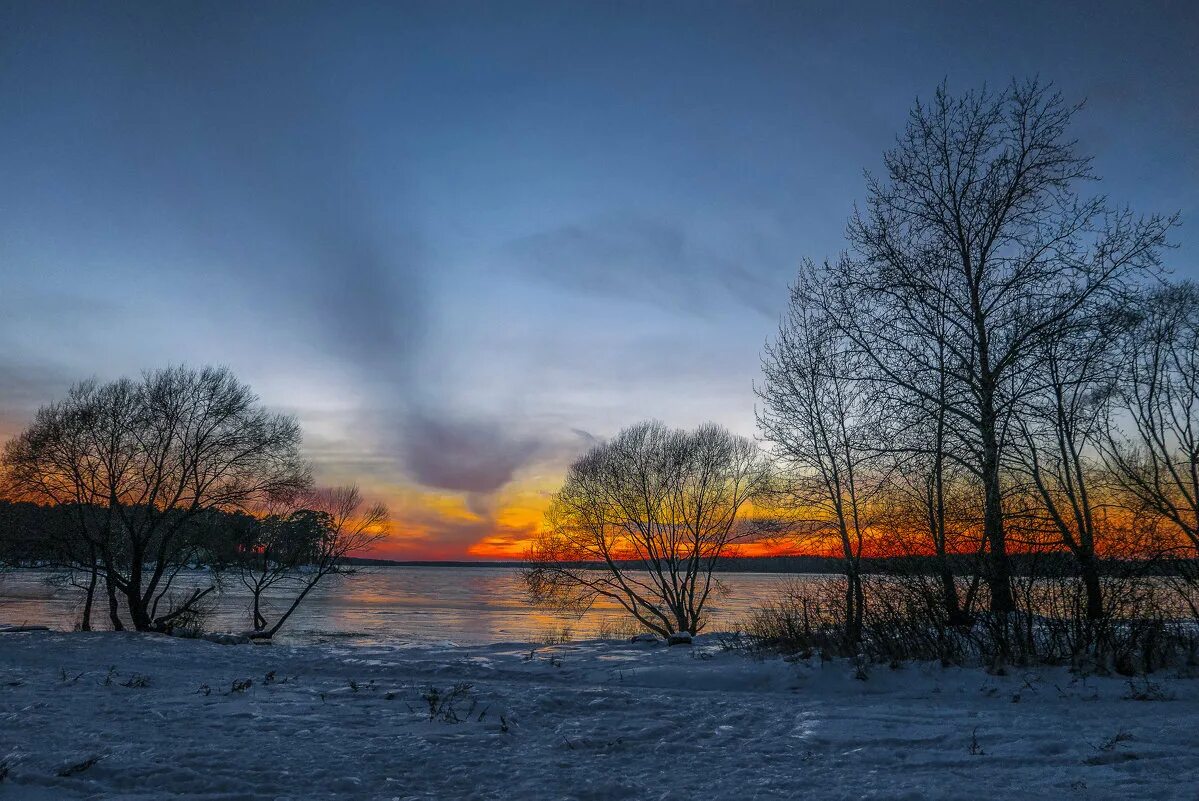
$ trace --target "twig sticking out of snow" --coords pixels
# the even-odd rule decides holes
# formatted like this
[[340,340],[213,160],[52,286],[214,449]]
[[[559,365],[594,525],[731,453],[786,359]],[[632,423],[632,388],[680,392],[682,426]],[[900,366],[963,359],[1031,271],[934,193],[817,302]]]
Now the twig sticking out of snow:
[[978,740],[977,735],[977,727],[975,727],[972,732],[971,742],[969,746],[969,755],[986,755]]

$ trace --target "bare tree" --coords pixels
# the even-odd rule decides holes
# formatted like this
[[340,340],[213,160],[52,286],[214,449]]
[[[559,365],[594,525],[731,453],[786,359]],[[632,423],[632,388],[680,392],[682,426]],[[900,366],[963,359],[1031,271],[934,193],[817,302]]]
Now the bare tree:
[[[279,631],[313,589],[328,577],[351,573],[352,569],[344,560],[386,536],[389,516],[387,508],[381,504],[366,506],[358,488],[353,486],[320,489],[300,495],[295,502],[300,508],[285,515],[275,514],[261,520],[251,530],[255,533],[243,544],[242,555],[236,567],[238,577],[252,594],[253,628],[249,635],[256,639],[270,639]],[[272,624],[267,620],[263,597],[271,589],[291,591],[292,595],[285,608]]]
[[272,501],[268,508],[252,514],[216,517],[212,523],[224,530],[224,546],[220,568],[230,573],[250,594],[250,608],[253,631],[264,631],[267,627],[265,600],[268,593],[294,580],[296,570],[314,550],[324,522],[316,513],[283,508],[283,504]]
[[1137,308],[1138,320],[1124,339],[1121,370],[1112,399],[1111,415],[1102,442],[1103,456],[1120,487],[1132,498],[1137,511],[1153,514],[1174,531],[1182,556],[1199,560],[1199,288],[1190,282],[1165,287],[1147,297]]
[[1038,368],[1030,371],[1014,425],[1019,433],[1019,446],[1008,450],[1016,472],[1026,476],[1040,508],[1031,511],[1074,558],[1086,592],[1085,618],[1094,622],[1104,618],[1105,610],[1098,552],[1106,527],[1106,509],[1102,499],[1102,472],[1096,456],[1105,428],[1105,401],[1117,376],[1118,362],[1113,358],[1116,342],[1127,317],[1118,310],[1088,311],[1089,326],[1069,321],[1061,330],[1039,340],[1033,352]]
[[846,347],[850,343],[837,330],[815,292],[820,275],[808,266],[792,289],[790,304],[776,340],[767,345],[763,357],[764,384],[757,391],[765,406],[757,413],[758,426],[784,468],[775,486],[780,490],[779,505],[795,514],[794,529],[803,540],[825,541],[831,537],[840,555],[846,579],[844,611],[848,635],[854,643],[861,637],[864,597],[860,564],[875,497],[882,484],[878,471],[879,455],[866,361]]
[[756,444],[709,423],[693,431],[672,430],[654,421],[624,429],[614,439],[594,447],[570,467],[562,489],[554,496],[529,557],[533,565],[523,576],[532,601],[555,608],[583,611],[601,597],[615,602],[650,630],[666,638],[678,632],[696,633],[702,627],[704,606],[717,584],[712,574],[721,556],[729,555],[734,544],[756,534],[755,522],[743,515],[768,478]]
[[[1080,307],[1123,296],[1132,280],[1155,270],[1172,218],[1135,218],[1127,211],[1109,212],[1102,198],[1082,198],[1077,186],[1093,177],[1089,158],[1079,154],[1067,131],[1076,109],[1034,80],[995,93],[984,90],[953,98],[942,85],[930,104],[917,103],[896,146],[885,154],[886,179],[869,177],[867,208],[853,217],[847,231],[855,253],[834,265],[826,275],[833,319],[886,380],[932,405],[942,404],[984,490],[983,526],[988,545],[987,574],[992,612],[1007,613],[1015,610],[1004,528],[1003,451],[1011,418],[1040,343],[1077,317]],[[940,398],[934,389],[945,375],[948,389]],[[945,325],[930,329],[930,321],[939,317]],[[944,350],[929,346],[938,339]]]
[[981,491],[975,475],[947,456],[950,446],[944,438],[943,418],[912,419],[901,414],[896,417],[886,448],[889,480],[882,490],[876,544],[879,556],[893,557],[891,572],[920,587],[920,595],[929,602],[932,612],[948,626],[967,626],[972,620],[980,583],[979,564],[985,555],[986,541],[981,535]]
[[216,586],[197,590],[181,601],[172,602],[172,581],[188,563],[204,555],[195,535],[197,517],[207,509],[245,509],[269,495],[298,490],[309,483],[308,469],[299,452],[300,430],[293,418],[266,411],[248,388],[223,368],[188,369],[177,367],[145,373],[139,382],[125,378],[108,384],[85,382],[72,388],[65,400],[40,408],[32,425],[5,446],[3,461],[8,485],[22,498],[65,506],[75,512],[75,534],[96,556],[105,581],[112,627],[123,628],[118,600],[123,601],[133,627],[140,631],[168,629]]
[[[919,394],[875,369],[870,388],[877,416],[874,447],[886,461],[888,481],[881,491],[881,521],[875,538],[881,555],[916,557],[915,569],[909,557],[892,563],[909,583],[923,586],[930,572],[937,586],[924,587],[920,593],[949,627],[970,623],[981,576],[980,561],[986,552],[986,539],[981,534],[979,473],[968,429],[964,432],[949,409],[961,401],[961,387],[953,382],[949,370],[952,333],[944,298],[909,311],[924,333],[924,338],[909,338],[908,347],[921,354],[920,362],[931,367],[931,383]],[[952,264],[943,259],[938,261],[944,282],[952,271]],[[968,573],[961,588],[957,576],[964,569]]]

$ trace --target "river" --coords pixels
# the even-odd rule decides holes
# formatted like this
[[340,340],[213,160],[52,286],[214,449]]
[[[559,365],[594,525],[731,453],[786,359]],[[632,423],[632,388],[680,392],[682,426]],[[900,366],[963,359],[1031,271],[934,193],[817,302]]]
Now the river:
[[[370,567],[350,576],[333,578],[309,596],[276,639],[284,644],[332,641],[374,643],[453,642],[461,645],[508,641],[536,642],[626,633],[627,621],[617,607],[601,604],[581,616],[534,609],[525,600],[518,570],[496,567]],[[50,570],[19,570],[0,575],[0,625],[43,625],[67,631],[77,626],[80,617],[81,591],[58,580]],[[790,582],[820,580],[816,577],[774,573],[724,573],[719,576],[729,593],[709,602],[707,631],[733,630],[754,606],[773,599]],[[249,628],[248,593],[234,580],[227,580],[205,628],[214,631],[240,631]],[[99,598],[92,625],[102,629],[107,622],[104,603]],[[206,574],[189,574],[181,584],[188,587],[207,580]]]

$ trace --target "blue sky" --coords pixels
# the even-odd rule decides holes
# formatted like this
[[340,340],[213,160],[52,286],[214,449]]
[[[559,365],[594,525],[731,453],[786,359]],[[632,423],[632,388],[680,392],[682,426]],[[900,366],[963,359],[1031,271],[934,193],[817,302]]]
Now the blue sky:
[[405,539],[395,553],[460,556],[483,540],[517,541],[532,523],[531,512],[586,443],[646,416],[688,426],[710,418],[751,435],[759,349],[774,328],[798,261],[835,256],[844,246],[844,222],[913,102],[945,79],[953,91],[1038,74],[1086,105],[1075,130],[1113,200],[1143,212],[1182,212],[1169,262],[1179,274],[1196,277],[1199,211],[1199,6],[1192,3],[817,4],[813,3],[0,3],[0,434],[9,433],[75,379],[112,377],[174,362],[229,364],[271,404],[298,413],[324,479],[354,479],[391,502]]

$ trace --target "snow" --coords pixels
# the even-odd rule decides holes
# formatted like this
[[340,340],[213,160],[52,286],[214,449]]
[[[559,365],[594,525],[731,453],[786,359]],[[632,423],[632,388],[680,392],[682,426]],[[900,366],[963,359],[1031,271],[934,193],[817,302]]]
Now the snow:
[[620,641],[586,641],[551,648],[515,643],[480,646],[236,645],[135,634],[36,632],[0,635],[0,762],[10,769],[0,786],[0,799],[268,799],[567,798],[572,799],[961,798],[1196,799],[1199,776],[1199,681],[1166,673],[1139,680],[1073,675],[1063,669],[1012,670],[1007,676],[929,664],[871,667],[864,681],[847,661],[756,659],[720,650],[713,635],[697,637],[691,649]]

